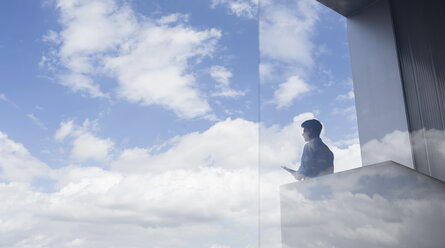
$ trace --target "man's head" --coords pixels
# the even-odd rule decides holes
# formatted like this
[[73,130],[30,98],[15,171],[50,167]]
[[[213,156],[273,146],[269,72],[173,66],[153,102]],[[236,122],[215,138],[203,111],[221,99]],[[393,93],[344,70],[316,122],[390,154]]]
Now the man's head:
[[319,137],[320,134],[322,129],[322,125],[319,121],[315,119],[310,119],[312,120],[307,120],[302,123],[301,126],[303,129],[303,136],[305,141],[308,141],[316,137]]

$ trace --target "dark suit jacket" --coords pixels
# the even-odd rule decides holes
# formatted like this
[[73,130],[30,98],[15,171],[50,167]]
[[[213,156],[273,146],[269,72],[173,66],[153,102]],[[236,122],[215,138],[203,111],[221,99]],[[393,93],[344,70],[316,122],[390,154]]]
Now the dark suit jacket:
[[316,137],[305,144],[301,160],[301,165],[298,172],[306,177],[314,177],[322,175],[329,174],[333,173],[333,162],[334,158],[333,154],[329,148],[325,145],[319,137]]

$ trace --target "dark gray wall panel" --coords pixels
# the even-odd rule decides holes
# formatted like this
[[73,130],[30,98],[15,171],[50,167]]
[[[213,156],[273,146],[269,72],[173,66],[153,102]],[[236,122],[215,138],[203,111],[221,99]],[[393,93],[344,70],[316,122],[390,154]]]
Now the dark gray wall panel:
[[436,177],[445,181],[445,60],[445,1],[437,0],[420,1],[416,0],[391,0],[391,6],[401,71],[405,96],[415,164],[417,169],[422,172]]

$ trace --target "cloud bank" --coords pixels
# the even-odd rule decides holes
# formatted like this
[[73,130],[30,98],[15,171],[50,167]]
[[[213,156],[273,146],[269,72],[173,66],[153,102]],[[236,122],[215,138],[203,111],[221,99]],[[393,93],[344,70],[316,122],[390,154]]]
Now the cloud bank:
[[[23,145],[12,140],[5,134],[0,134],[0,195],[7,203],[0,208],[0,229],[4,230],[2,239],[8,247],[38,246],[53,247],[75,246],[90,247],[108,247],[112,244],[117,247],[146,244],[162,247],[177,247],[202,246],[202,239],[214,241],[207,246],[252,247],[257,242],[258,192],[267,200],[261,214],[270,218],[263,223],[273,229],[278,224],[278,186],[294,180],[277,166],[284,164],[298,164],[303,144],[298,124],[303,120],[314,115],[307,113],[295,117],[293,122],[283,127],[275,126],[261,128],[261,186],[259,190],[258,165],[259,124],[241,119],[228,119],[218,122],[203,132],[195,132],[176,137],[162,145],[150,148],[132,147],[119,151],[110,149],[102,167],[89,166],[89,160],[77,160],[76,164],[68,164],[60,168],[52,168],[31,155]],[[81,125],[70,120],[62,122],[54,137],[58,142],[69,141],[75,147],[75,141],[86,134],[93,135],[98,128],[96,122],[87,120]],[[355,148],[340,149],[331,146],[336,156],[336,169],[341,169],[344,164],[354,163],[351,156]],[[44,192],[38,182],[48,182]],[[110,139],[93,136],[103,141]],[[341,152],[347,154],[347,158],[342,158]],[[85,153],[89,159],[97,159]],[[232,237],[245,237],[239,240]]]

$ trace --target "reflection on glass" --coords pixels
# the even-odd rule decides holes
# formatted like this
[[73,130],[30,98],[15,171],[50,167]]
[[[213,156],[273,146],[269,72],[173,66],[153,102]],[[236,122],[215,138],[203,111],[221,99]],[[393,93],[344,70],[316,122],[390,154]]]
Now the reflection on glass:
[[364,167],[348,171],[281,186],[281,228],[283,248],[290,247],[359,247],[409,247],[445,247],[445,236],[442,229],[445,224],[445,183],[424,175],[393,162],[386,162]]
[[[307,172],[305,164],[314,169],[311,153],[304,153],[306,143],[302,136],[304,129],[300,126],[305,120],[316,119],[322,121],[323,127],[320,137],[333,153],[334,172],[344,171],[362,165],[360,153],[352,78],[345,18],[316,1],[310,0],[269,0],[260,2],[259,9],[260,95],[260,157],[259,174],[260,186],[259,219],[260,247],[275,248],[281,247],[281,232],[279,186],[301,179],[300,175],[293,175],[293,171],[301,170]],[[331,173],[333,168],[319,166],[325,169],[305,174],[310,177],[317,175],[324,171]],[[331,164],[332,156],[327,150],[325,160]],[[281,168],[286,167],[291,174]]]

